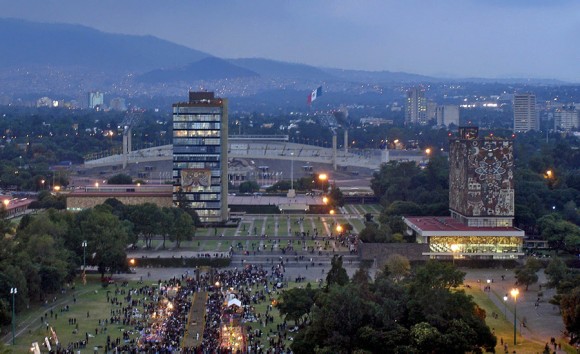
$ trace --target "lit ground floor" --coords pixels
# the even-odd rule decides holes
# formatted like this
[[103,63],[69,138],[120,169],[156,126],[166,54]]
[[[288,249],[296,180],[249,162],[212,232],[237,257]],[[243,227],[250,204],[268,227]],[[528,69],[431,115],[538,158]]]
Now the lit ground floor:
[[414,235],[417,243],[429,244],[429,251],[422,254],[431,258],[444,259],[514,259],[523,257],[524,231],[513,227],[473,227],[467,226],[450,217],[410,217],[404,219],[408,235]]

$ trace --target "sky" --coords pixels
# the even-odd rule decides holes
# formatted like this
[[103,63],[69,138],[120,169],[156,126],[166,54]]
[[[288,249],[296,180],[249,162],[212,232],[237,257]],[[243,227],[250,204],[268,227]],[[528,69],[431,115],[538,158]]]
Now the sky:
[[40,22],[82,24],[105,32],[155,36],[223,58],[262,58],[327,67],[348,69],[400,71],[440,77],[527,78],[541,78],[580,82],[580,1],[574,0],[248,0],[0,0],[0,17],[25,19]]

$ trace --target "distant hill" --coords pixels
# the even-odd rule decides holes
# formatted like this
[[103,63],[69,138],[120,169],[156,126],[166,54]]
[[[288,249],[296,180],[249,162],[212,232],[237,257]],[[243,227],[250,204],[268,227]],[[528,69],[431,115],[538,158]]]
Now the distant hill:
[[0,19],[0,68],[31,66],[82,67],[87,67],[98,70],[129,72],[141,72],[166,67],[173,67],[182,66],[209,56],[209,54],[150,36],[143,36],[112,34],[106,33],[80,25],[38,23],[12,19]]
[[259,77],[258,73],[235,65],[228,61],[215,57],[208,57],[192,63],[184,67],[173,69],[165,69],[153,70],[138,77],[137,81],[148,83],[155,83],[185,81],[208,80],[219,80],[229,78],[240,78]]
[[441,81],[441,79],[427,76],[402,72],[378,71],[372,71],[352,70],[329,68],[322,68],[326,73],[340,79],[353,82],[382,83],[403,83],[426,82],[432,82]]
[[[137,94],[149,91],[149,95],[164,96],[177,95],[204,81],[203,87],[219,87],[230,95],[255,95],[268,91],[273,98],[296,89],[296,94],[304,97],[311,88],[323,85],[333,91],[334,84],[334,98],[341,92],[348,98],[361,96],[357,103],[372,96],[373,88],[364,85],[392,86],[409,85],[420,83],[467,82],[488,84],[497,83],[518,83],[526,85],[557,85],[563,83],[557,80],[460,78],[445,79],[402,72],[350,70],[328,68],[256,58],[236,59],[221,59],[206,53],[151,36],[126,35],[106,33],[80,25],[39,23],[13,19],[0,19],[0,94],[6,96],[35,94],[57,97],[64,94],[74,97],[96,89],[115,95]],[[238,81],[225,84],[219,80],[232,78],[251,81],[246,90]],[[385,94],[382,89],[377,94]]]
[[229,59],[228,61],[236,65],[253,71],[264,77],[270,77],[286,79],[326,80],[337,79],[333,75],[328,73],[321,69],[310,65],[290,63],[258,58],[247,58],[243,59]]

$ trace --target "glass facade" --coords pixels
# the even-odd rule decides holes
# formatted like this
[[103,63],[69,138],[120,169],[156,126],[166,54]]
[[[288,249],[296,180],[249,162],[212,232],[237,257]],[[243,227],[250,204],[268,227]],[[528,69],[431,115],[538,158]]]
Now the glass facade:
[[203,92],[190,92],[189,102],[173,104],[173,200],[175,204],[182,204],[196,211],[202,223],[211,224],[220,223],[226,221],[228,217],[227,208],[227,100],[214,97],[213,93]]

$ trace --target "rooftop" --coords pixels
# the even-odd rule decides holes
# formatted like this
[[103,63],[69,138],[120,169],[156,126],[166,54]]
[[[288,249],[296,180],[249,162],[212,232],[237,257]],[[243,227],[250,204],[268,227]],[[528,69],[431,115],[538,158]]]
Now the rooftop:
[[463,232],[524,232],[516,227],[478,227],[468,226],[451,217],[443,217],[427,216],[425,217],[405,217],[405,219],[408,223],[412,223],[417,228],[424,232],[454,232],[458,231]]

